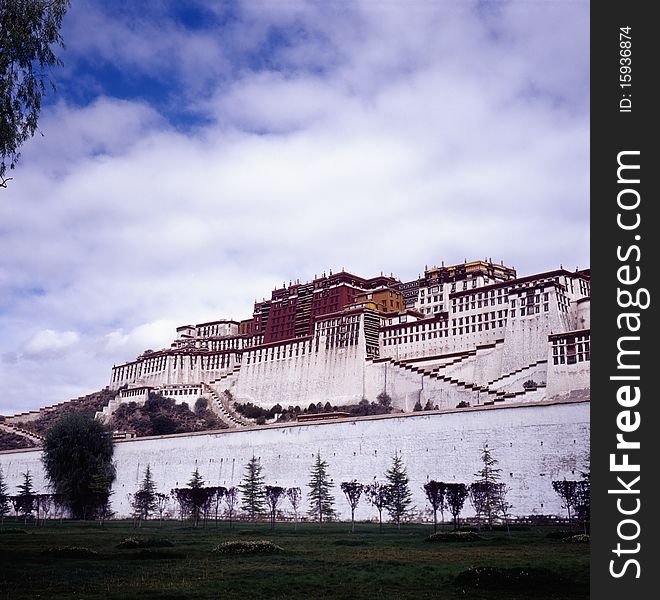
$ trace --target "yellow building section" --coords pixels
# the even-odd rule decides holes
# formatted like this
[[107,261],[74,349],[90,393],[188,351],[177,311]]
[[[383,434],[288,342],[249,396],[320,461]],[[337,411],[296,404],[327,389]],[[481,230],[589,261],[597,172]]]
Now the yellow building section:
[[365,308],[369,308],[378,312],[390,313],[395,312],[400,312],[405,310],[405,303],[403,298],[403,294],[399,291],[388,288],[381,288],[379,289],[366,291],[356,296],[355,301],[352,306],[359,306]]

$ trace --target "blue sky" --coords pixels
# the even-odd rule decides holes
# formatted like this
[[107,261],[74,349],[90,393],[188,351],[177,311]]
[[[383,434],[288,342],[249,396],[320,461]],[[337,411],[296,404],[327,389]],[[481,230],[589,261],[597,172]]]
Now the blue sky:
[[134,2],[75,0],[64,21],[64,66],[55,72],[57,93],[48,97],[40,120],[41,134],[26,144],[9,188],[0,192],[0,415],[56,402],[106,386],[112,364],[132,359],[144,349],[168,346],[176,325],[224,317],[247,318],[253,301],[283,282],[343,267],[368,276],[384,271],[409,280],[431,265],[492,256],[526,274],[559,266],[588,267],[589,55],[588,2],[346,1],[169,1]]

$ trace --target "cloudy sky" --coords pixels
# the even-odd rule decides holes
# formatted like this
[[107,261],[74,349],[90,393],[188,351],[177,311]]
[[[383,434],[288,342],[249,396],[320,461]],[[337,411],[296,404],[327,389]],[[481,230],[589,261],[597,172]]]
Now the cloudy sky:
[[402,279],[413,279],[428,265],[491,257],[527,274],[557,267],[588,267],[588,68],[588,3],[576,0],[491,2],[424,0],[308,1],[304,0],[182,1],[75,0],[64,21],[64,66],[55,73],[57,93],[49,97],[40,119],[41,133],[23,147],[22,160],[8,189],[0,190],[0,415],[61,401],[106,386],[112,365],[132,359],[144,349],[168,346],[177,325],[225,317],[248,318],[253,303],[284,282],[342,268],[367,276],[390,271]]

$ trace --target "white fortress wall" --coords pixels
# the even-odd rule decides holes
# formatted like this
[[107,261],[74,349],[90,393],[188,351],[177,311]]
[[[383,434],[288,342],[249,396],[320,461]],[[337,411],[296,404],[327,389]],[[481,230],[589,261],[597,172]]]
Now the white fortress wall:
[[[256,429],[130,440],[116,443],[117,479],[113,487],[112,504],[120,517],[130,513],[128,494],[136,492],[148,463],[160,490],[168,493],[171,488],[185,486],[194,468],[198,468],[207,485],[231,486],[240,483],[246,462],[253,456],[260,457],[266,484],[301,488],[306,495],[309,472],[317,450],[329,464],[329,473],[335,484],[334,492],[341,519],[350,519],[350,511],[338,487],[340,482],[356,479],[364,483],[383,479],[395,450],[401,453],[407,468],[415,507],[428,511],[422,485],[430,479],[471,483],[480,467],[480,448],[487,442],[502,470],[502,481],[510,486],[509,501],[513,504],[512,515],[564,514],[560,500],[552,488],[552,480],[578,479],[586,464],[589,446],[589,402],[563,403],[461,410],[452,412],[376,417],[299,425],[269,426]],[[30,469],[37,491],[47,491],[38,451],[0,452],[0,462],[11,493],[21,481],[21,474]],[[362,499],[356,513],[358,519],[377,518],[377,512]],[[471,516],[473,511],[466,500],[464,516]],[[284,501],[282,507],[286,512],[290,508]]]
[[341,347],[326,348],[322,341],[316,351],[316,342],[286,342],[265,350],[251,350],[244,352],[237,384],[235,388],[235,399],[239,402],[252,402],[263,407],[270,407],[277,403],[305,407],[311,403],[330,402],[334,404],[357,403],[363,396],[366,363],[364,359],[365,353],[364,337],[360,336],[358,343]]

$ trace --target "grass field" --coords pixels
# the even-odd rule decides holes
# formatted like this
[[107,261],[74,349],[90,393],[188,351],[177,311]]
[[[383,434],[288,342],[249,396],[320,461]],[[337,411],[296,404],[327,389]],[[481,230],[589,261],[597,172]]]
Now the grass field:
[[[311,524],[301,524],[295,532],[292,524],[280,524],[271,532],[267,524],[237,523],[231,531],[226,523],[196,530],[177,522],[167,522],[161,530],[156,523],[148,523],[139,531],[126,522],[110,522],[102,529],[97,524],[65,522],[38,527],[6,523],[0,538],[0,599],[7,600],[48,598],[115,599],[309,599],[325,598],[398,599],[457,598],[525,600],[576,599],[588,598],[589,544],[570,544],[546,537],[553,528],[537,526],[512,530],[510,538],[505,531],[483,532],[484,540],[473,542],[423,542],[432,530],[429,526],[404,525],[400,531],[387,524],[381,534],[375,524],[357,524],[357,532],[351,535],[349,523],[326,524],[322,530]],[[227,540],[270,540],[285,551],[274,554],[227,556],[211,552],[216,545]],[[127,537],[167,539],[173,545],[168,547],[121,549],[116,546]],[[472,567],[516,568],[524,574],[513,582],[504,575],[485,570],[477,580],[458,575]],[[82,547],[97,552],[83,557],[70,557],[44,550],[71,546]]]

